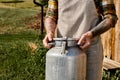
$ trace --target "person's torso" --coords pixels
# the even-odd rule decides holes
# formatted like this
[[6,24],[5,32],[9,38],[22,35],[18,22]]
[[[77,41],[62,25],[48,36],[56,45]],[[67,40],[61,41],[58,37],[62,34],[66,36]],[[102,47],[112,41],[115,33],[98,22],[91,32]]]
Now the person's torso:
[[96,6],[95,5],[94,0],[58,0],[58,26],[57,24],[58,28],[58,37],[65,37],[78,38],[84,33],[88,31],[92,28],[95,27],[96,23],[97,24],[99,17],[98,19],[98,14],[96,10]]

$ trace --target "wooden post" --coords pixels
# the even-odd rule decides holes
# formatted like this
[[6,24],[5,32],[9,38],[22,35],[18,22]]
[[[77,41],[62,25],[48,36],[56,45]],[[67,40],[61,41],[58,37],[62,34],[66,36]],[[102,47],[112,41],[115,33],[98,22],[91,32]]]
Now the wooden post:
[[[116,51],[115,46],[115,29],[113,28],[103,34],[102,35],[102,40],[104,52],[104,56],[111,59],[115,59],[115,49]],[[114,0],[114,3],[116,3],[116,0]]]
[[115,46],[114,48],[115,44],[115,39],[114,41],[115,37],[114,29],[111,29],[103,34],[102,35],[102,41],[104,52],[104,56],[110,59],[113,57],[115,50]]
[[118,19],[115,29],[115,55],[114,59],[119,62],[120,62],[120,0],[116,0],[116,10],[118,18]]

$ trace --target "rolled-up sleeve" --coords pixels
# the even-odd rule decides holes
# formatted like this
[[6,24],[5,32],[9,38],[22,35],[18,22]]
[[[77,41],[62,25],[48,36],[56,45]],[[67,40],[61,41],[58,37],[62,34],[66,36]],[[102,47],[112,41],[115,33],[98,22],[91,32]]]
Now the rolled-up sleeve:
[[113,26],[114,27],[118,19],[116,13],[115,4],[114,6],[114,1],[112,0],[102,0],[101,2],[102,10],[103,14],[102,12],[104,18],[108,18],[112,19],[113,23],[112,22]]
[[58,14],[57,10],[58,12],[57,4],[57,0],[49,0],[48,5],[47,11],[46,14],[46,18],[48,18],[48,17],[53,19],[56,20],[57,20],[57,15],[58,17],[57,13]]

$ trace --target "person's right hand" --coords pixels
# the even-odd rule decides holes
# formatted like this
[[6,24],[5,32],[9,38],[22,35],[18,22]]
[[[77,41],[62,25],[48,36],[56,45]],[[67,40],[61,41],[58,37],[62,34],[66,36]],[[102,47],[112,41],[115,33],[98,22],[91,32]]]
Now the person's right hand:
[[48,32],[43,40],[43,43],[44,47],[50,49],[48,48],[52,48],[50,47],[52,46],[47,43],[51,42],[54,36],[54,33],[50,32],[49,33]]

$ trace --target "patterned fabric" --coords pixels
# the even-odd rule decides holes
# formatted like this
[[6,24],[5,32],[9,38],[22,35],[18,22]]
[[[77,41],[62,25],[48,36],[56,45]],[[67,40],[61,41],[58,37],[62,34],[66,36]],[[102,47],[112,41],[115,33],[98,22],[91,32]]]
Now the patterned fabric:
[[47,14],[46,12],[46,17],[49,17],[55,20],[57,19],[57,14],[58,14],[57,10],[58,12],[57,7],[57,0],[49,0],[48,5]]
[[[98,13],[98,15],[102,15],[102,16],[111,18],[116,21],[117,19],[116,12],[113,0],[94,0],[96,7],[96,9]],[[48,5],[48,9],[46,15],[46,17],[49,17],[55,20],[57,20],[57,16],[58,12],[56,11],[58,11],[57,4],[57,0],[49,0]]]

